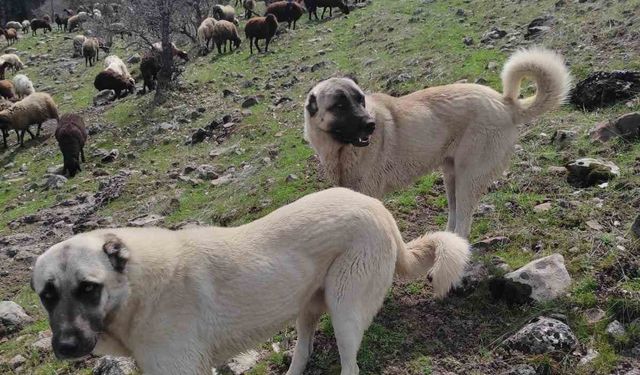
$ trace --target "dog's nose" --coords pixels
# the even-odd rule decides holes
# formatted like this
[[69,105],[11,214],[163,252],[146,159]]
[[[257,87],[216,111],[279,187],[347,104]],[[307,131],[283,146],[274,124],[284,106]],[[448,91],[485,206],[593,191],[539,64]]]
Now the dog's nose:
[[365,126],[366,131],[370,132],[368,133],[373,133],[375,129],[375,125],[376,125],[374,121],[368,121]]
[[58,351],[61,355],[66,356],[74,356],[75,353],[77,353],[79,345],[79,341],[77,337],[72,335],[61,338],[58,342]]

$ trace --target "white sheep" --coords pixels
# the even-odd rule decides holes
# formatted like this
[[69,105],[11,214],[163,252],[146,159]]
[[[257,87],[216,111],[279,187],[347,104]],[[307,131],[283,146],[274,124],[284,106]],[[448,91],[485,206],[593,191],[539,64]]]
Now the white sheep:
[[110,70],[120,75],[131,82],[133,84],[135,84],[135,80],[133,78],[130,74],[126,65],[117,55],[111,55],[105,58],[104,63],[105,70]]
[[3,54],[0,58],[0,65],[2,65],[6,62],[11,68],[13,72],[15,72],[24,68],[24,65],[20,59],[16,54]]
[[13,77],[13,82],[16,95],[21,99],[34,93],[35,91],[33,84],[29,78],[25,75],[21,74],[18,74]]
[[30,21],[28,20],[24,20],[22,23],[22,30],[24,34],[28,33],[30,29]]

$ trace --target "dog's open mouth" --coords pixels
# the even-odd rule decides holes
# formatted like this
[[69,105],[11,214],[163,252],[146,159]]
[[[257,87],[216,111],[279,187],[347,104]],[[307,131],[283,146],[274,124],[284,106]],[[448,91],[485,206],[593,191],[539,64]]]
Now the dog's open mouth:
[[355,140],[351,143],[356,147],[365,147],[369,145],[371,136],[369,135],[365,136],[362,136],[357,138],[357,140]]

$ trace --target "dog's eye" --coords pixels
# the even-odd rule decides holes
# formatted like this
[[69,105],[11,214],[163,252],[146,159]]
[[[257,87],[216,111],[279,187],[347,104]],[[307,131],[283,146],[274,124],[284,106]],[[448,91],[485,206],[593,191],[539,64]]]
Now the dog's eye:
[[89,295],[89,294],[93,294],[99,291],[101,287],[101,285],[96,283],[90,282],[82,282],[79,287],[78,290],[79,293]]

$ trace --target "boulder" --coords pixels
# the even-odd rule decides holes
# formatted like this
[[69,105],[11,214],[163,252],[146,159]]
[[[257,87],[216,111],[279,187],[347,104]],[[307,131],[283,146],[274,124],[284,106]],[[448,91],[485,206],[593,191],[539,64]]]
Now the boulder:
[[19,331],[26,324],[32,321],[32,318],[28,316],[20,305],[12,301],[2,301],[0,304],[0,338],[6,335]]
[[575,348],[578,342],[570,327],[565,323],[557,319],[544,316],[540,316],[530,322],[513,335],[503,341],[503,346],[509,349],[518,351],[527,354],[542,354],[559,351],[568,352]]
[[621,339],[625,337],[626,333],[626,331],[624,327],[619,321],[615,320],[613,321],[607,325],[605,332],[612,338],[617,339]]
[[620,175],[620,168],[611,162],[601,160],[592,158],[582,158],[569,163],[565,166],[569,172],[567,176],[567,182],[571,185],[577,188],[585,188],[606,182]]
[[130,358],[126,357],[122,357],[104,356],[97,360],[93,368],[92,375],[128,375],[136,373],[136,366],[134,361]]
[[597,141],[606,142],[613,138],[620,137],[628,141],[636,140],[640,139],[640,112],[632,112],[634,113],[629,113],[615,119],[616,120],[605,121],[598,124],[589,132],[592,139]]
[[519,364],[521,365],[517,365],[510,369],[505,372],[500,373],[500,375],[537,375],[536,369],[531,366],[532,365],[524,364]]
[[571,283],[571,278],[565,266],[563,256],[559,254],[554,254],[549,256],[533,261],[519,269],[504,276],[505,278],[531,287],[530,299],[531,298],[539,302],[550,300],[562,295],[567,291]]
[[219,177],[219,175],[216,171],[216,168],[212,165],[207,164],[203,164],[203,165],[198,166],[195,171],[197,175],[197,177],[203,180],[213,180]]
[[524,37],[527,39],[531,39],[531,38],[549,30],[550,30],[550,25],[554,18],[551,16],[546,16],[542,17],[538,17],[531,21],[527,27],[527,32]]
[[585,79],[579,82],[572,91],[570,97],[570,102],[581,109],[592,110],[614,104],[632,98],[640,93],[640,72],[636,71],[620,71],[606,72],[600,71],[591,74]]
[[15,356],[8,362],[9,366],[13,369],[16,369],[26,363],[26,361],[27,361],[25,357],[19,354]]
[[93,101],[94,106],[102,106],[106,105],[110,103],[116,99],[116,94],[114,90],[103,90],[94,96]]
[[259,103],[257,98],[252,96],[253,97],[247,97],[243,102],[241,105],[242,108],[248,108],[258,104]]
[[44,189],[47,190],[54,190],[62,188],[67,182],[69,180],[64,176],[56,174],[49,174],[51,175],[47,175],[45,180],[44,180],[42,184]]
[[493,27],[493,28],[484,34],[481,39],[481,43],[488,43],[493,40],[502,38],[506,36],[507,32],[496,27]]

